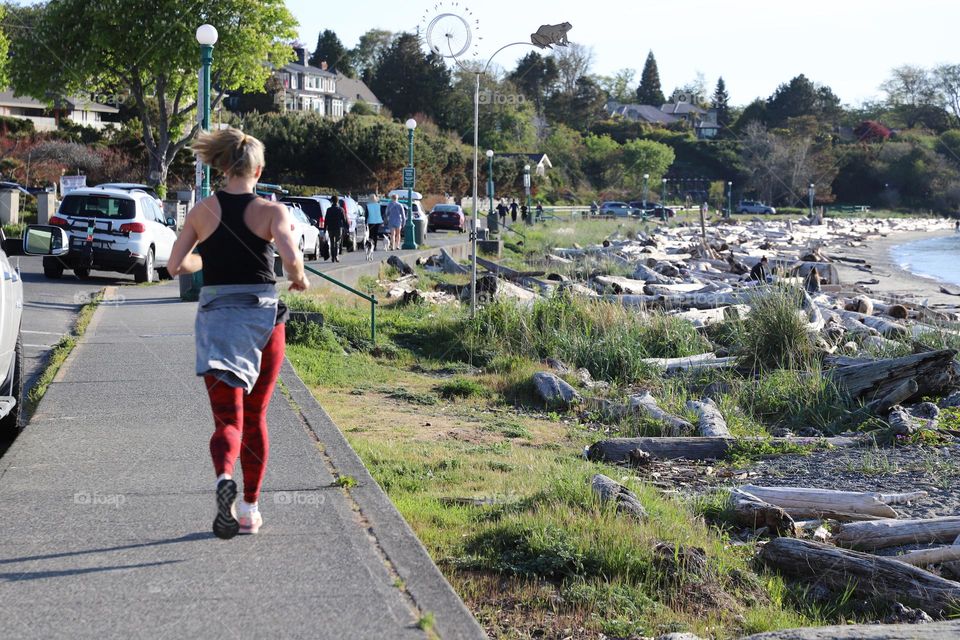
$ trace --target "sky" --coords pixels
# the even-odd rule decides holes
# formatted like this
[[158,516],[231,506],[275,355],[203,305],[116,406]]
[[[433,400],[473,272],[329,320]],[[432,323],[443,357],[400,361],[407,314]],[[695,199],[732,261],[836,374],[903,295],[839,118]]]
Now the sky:
[[[612,75],[621,68],[636,69],[636,84],[648,52],[654,51],[665,95],[703,73],[710,93],[721,75],[724,79],[733,105],[745,105],[758,97],[767,98],[779,85],[802,73],[815,82],[830,86],[847,106],[882,97],[879,87],[892,69],[907,64],[930,67],[943,63],[960,63],[960,40],[956,32],[960,17],[960,3],[955,0],[912,0],[904,3],[887,0],[808,0],[804,2],[777,0],[555,0],[551,2],[519,2],[512,0],[433,1],[425,0],[351,0],[321,3],[316,0],[289,0],[285,2],[300,24],[300,39],[312,50],[322,29],[333,29],[348,48],[355,46],[361,34],[374,27],[394,31],[414,31],[442,12],[471,17],[477,58],[486,61],[501,45],[528,40],[541,24],[572,23],[569,40],[593,48],[593,74]],[[493,63],[509,69],[532,48],[514,46],[497,54]]]

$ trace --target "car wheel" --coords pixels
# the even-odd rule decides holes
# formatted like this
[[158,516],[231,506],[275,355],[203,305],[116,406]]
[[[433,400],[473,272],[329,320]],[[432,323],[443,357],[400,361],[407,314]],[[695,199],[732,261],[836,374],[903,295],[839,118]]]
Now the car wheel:
[[78,267],[74,269],[74,273],[78,279],[82,280],[86,280],[90,278],[91,269],[86,267]]
[[49,279],[59,279],[62,277],[64,270],[63,264],[58,260],[54,258],[43,261],[43,268],[45,277]]
[[154,281],[155,268],[154,267],[154,249],[151,247],[148,252],[143,265],[139,265],[135,268],[134,273],[135,282],[140,283],[149,283]]
[[4,394],[11,396],[16,399],[16,405],[9,413],[0,420],[0,437],[7,439],[12,439],[22,430],[23,396],[23,349],[22,336],[18,330],[9,385],[3,389]]

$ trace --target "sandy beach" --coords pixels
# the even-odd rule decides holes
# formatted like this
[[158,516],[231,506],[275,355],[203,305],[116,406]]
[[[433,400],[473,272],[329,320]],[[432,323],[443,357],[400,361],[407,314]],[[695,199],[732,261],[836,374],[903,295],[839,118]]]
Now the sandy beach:
[[956,285],[943,283],[935,279],[914,274],[900,267],[892,255],[892,249],[897,246],[920,240],[953,235],[955,231],[949,230],[941,231],[905,232],[891,233],[880,237],[868,239],[866,247],[830,247],[829,252],[846,257],[864,259],[872,268],[872,273],[864,272],[847,263],[836,263],[842,284],[852,285],[877,279],[880,283],[856,285],[865,291],[883,297],[897,298],[915,302],[927,301],[932,306],[960,307],[960,297],[943,294],[939,288],[944,285],[953,290],[960,289]]

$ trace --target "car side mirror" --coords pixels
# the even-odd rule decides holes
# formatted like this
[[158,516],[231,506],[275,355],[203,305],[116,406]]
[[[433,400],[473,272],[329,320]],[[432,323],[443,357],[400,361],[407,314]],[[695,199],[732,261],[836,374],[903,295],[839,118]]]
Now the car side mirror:
[[29,225],[25,230],[21,246],[22,253],[26,255],[40,255],[59,256],[69,253],[69,238],[66,230],[58,226],[42,225]]
[[166,217],[166,226],[175,229],[177,225],[177,223],[176,219],[172,217],[168,217],[167,219]]

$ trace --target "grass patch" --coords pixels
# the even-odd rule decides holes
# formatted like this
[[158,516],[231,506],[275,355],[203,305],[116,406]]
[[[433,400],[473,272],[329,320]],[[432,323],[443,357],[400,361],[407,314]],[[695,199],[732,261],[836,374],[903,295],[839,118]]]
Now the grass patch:
[[484,386],[475,380],[459,376],[450,381],[440,384],[435,387],[436,392],[444,399],[480,397],[485,397],[489,395],[489,390]]
[[740,350],[744,363],[757,371],[787,368],[806,369],[815,361],[815,354],[812,342],[807,334],[807,322],[800,314],[800,304],[803,299],[802,291],[795,289],[775,288],[766,293],[754,296],[751,301],[751,313],[740,324]]

